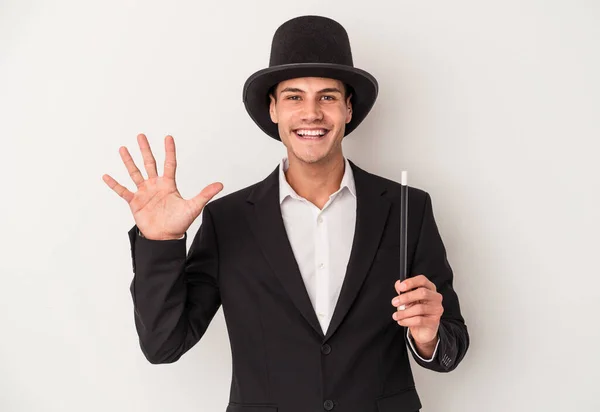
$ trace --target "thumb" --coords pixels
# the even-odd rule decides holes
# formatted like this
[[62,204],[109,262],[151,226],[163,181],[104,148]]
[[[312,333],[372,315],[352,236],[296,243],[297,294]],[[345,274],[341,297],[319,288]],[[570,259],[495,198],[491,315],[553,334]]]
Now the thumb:
[[215,182],[205,187],[200,193],[190,200],[194,207],[195,211],[199,214],[207,203],[218,193],[223,189],[223,185],[219,182]]
[[397,279],[394,286],[395,286],[395,289],[399,296],[401,294],[400,287],[401,282],[399,281],[401,280]]

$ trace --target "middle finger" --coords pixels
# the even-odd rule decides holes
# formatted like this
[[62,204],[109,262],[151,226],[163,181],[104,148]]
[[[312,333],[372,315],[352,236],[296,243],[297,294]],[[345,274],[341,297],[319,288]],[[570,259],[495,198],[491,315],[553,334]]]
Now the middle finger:
[[156,161],[150,148],[147,138],[144,134],[138,134],[138,142],[142,155],[148,178],[156,177],[158,176],[156,166]]
[[423,304],[415,304],[402,311],[395,311],[392,315],[395,320],[400,320],[417,316],[424,316],[433,315],[434,311],[431,305]]
[[392,305],[398,307],[402,305],[406,306],[415,302],[428,300],[432,292],[426,288],[422,287],[422,288],[415,289],[409,292],[402,293],[402,294],[395,297],[392,301]]

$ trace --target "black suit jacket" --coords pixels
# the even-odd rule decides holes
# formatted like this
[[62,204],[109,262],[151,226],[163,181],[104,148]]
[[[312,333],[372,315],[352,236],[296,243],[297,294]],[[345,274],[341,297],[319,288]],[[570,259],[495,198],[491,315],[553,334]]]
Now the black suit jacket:
[[[398,325],[391,317],[395,309],[390,302],[396,294],[394,284],[399,275],[400,184],[369,173],[350,162],[354,174],[357,197],[357,215],[354,241],[343,285],[328,330],[324,336],[312,306],[287,236],[280,211],[277,167],[264,181],[210,202],[203,210],[202,223],[186,255],[186,239],[157,241],[139,237],[136,225],[129,231],[134,275],[130,288],[134,304],[135,322],[141,348],[148,361],[155,364],[175,362],[200,340],[218,309],[222,305],[232,351],[232,377],[227,412],[313,412],[332,410],[337,412],[414,412],[421,407],[409,363],[405,328]],[[452,284],[453,274],[433,215],[431,199],[427,192],[409,186],[408,237],[408,274],[426,274],[443,296],[444,311],[439,331],[441,341],[435,359],[428,363],[413,356],[418,365],[439,372],[448,372],[456,368],[468,349],[469,337]]]

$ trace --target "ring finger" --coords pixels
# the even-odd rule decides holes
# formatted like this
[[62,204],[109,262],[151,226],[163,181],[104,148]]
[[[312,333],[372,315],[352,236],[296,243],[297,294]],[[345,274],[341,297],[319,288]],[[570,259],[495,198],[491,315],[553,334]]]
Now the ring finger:
[[130,155],[127,148],[123,146],[119,150],[122,159],[128,171],[130,176],[138,188],[143,184],[144,180],[143,176]]

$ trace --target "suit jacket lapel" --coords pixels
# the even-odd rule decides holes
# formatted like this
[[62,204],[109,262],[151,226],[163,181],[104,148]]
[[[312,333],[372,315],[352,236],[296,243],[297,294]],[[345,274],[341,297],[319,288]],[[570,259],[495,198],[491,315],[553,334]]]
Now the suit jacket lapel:
[[270,266],[281,282],[291,299],[306,321],[310,324],[321,339],[325,337],[312,305],[285,229],[279,202],[279,165],[263,182],[259,183],[251,193],[247,200],[250,204],[246,213],[250,226],[259,243]]
[[359,291],[368,272],[377,250],[389,212],[390,206],[389,200],[382,196],[385,192],[385,186],[378,184],[378,180],[374,179],[366,172],[356,166],[353,162],[349,161],[353,171],[355,181],[357,200],[356,222],[354,239],[346,273],[335,309],[324,340],[327,341],[335,332],[347,314]]
[[331,337],[346,316],[361,287],[376,253],[389,211],[390,202],[382,196],[385,192],[385,187],[380,185],[366,172],[350,161],[354,176],[357,196],[357,207],[355,233],[347,270],[332,318],[325,337],[313,308],[287,235],[281,214],[279,199],[279,166],[263,181],[256,185],[247,200],[249,204],[245,210],[248,222],[268,262],[297,308],[321,339],[325,341]]

